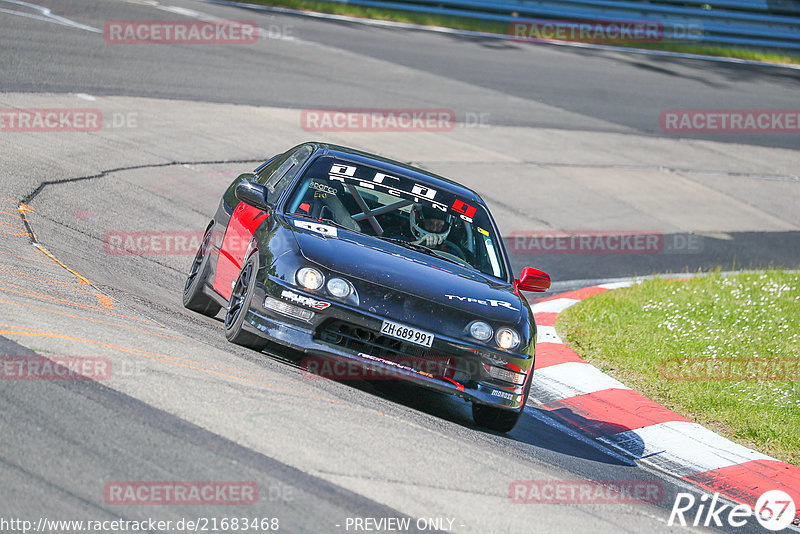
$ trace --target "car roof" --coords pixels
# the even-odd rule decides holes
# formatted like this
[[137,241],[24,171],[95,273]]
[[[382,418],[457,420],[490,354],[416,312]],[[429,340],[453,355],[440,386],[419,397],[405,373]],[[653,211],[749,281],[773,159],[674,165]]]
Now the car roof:
[[485,203],[477,193],[466,187],[453,181],[422,169],[377,155],[342,146],[325,143],[312,143],[318,146],[316,155],[326,155],[354,162],[377,167],[388,174],[396,174],[413,179],[442,190],[447,190],[463,198],[475,201],[485,206]]

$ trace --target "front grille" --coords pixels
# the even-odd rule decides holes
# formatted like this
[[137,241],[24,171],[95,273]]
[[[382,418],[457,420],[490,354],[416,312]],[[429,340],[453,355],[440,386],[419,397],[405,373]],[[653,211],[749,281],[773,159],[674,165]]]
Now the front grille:
[[365,353],[383,359],[407,366],[419,371],[423,371],[432,375],[436,378],[452,377],[456,369],[455,357],[442,354],[429,349],[384,336],[377,331],[337,320],[333,320],[322,324],[317,330],[314,339],[342,348],[361,353]]

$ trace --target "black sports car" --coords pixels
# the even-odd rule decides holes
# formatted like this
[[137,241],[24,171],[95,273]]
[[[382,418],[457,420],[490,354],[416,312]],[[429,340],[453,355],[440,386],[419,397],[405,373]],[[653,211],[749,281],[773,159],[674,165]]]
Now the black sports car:
[[343,147],[311,142],[296,146],[237,178],[226,190],[194,260],[183,293],[185,307],[212,317],[226,306],[225,333],[228,340],[260,351],[271,342],[306,352],[316,358],[356,365],[376,376],[405,380],[472,401],[474,421],[480,426],[503,432],[513,429],[526,403],[532,377],[536,328],[532,312],[519,290],[545,292],[551,284],[547,274],[527,266],[517,281],[509,271],[507,255],[495,224],[479,195],[447,179],[404,164]]

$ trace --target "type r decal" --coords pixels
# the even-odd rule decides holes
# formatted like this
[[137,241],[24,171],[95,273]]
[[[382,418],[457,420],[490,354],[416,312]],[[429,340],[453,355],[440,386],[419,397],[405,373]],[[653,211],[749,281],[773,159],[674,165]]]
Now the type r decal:
[[448,294],[444,296],[450,300],[456,299],[461,302],[476,303],[486,306],[497,307],[502,307],[510,309],[515,311],[519,311],[519,309],[515,307],[510,303],[506,301],[495,300],[491,299],[476,299],[469,297],[463,297],[455,295],[450,295]]

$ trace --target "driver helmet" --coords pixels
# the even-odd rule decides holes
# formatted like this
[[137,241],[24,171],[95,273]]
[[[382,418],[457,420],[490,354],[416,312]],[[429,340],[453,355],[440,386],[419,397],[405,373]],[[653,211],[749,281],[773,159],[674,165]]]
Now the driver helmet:
[[434,237],[434,241],[440,244],[444,242],[448,236],[452,227],[453,220],[453,216],[435,208],[417,203],[412,207],[409,219],[411,232],[415,239],[420,240],[424,239],[429,235]]

